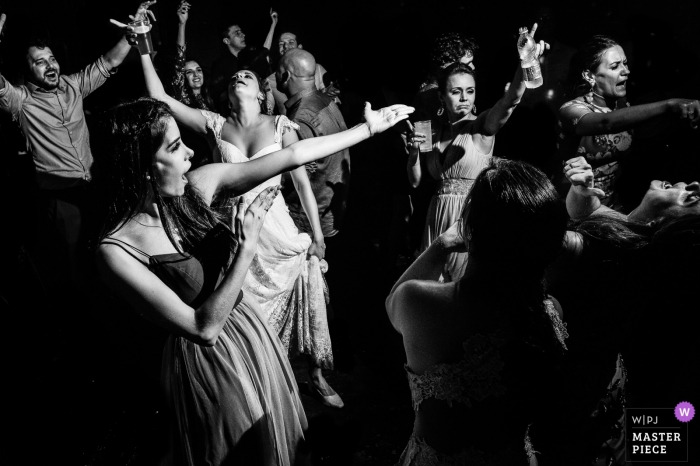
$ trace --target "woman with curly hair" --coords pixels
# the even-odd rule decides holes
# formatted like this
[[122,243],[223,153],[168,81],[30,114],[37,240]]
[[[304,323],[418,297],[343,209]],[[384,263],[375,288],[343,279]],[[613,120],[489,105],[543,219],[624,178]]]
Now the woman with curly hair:
[[[595,186],[606,193],[600,199],[603,205],[619,210],[623,209],[616,191],[616,182],[620,174],[620,163],[632,150],[632,132],[634,128],[667,114],[676,114],[696,127],[700,119],[700,104],[697,100],[673,99],[642,105],[632,106],[625,99],[630,71],[624,49],[610,37],[599,35],[591,38],[579,51],[574,68],[579,80],[574,90],[576,97],[562,105],[559,111],[559,139],[557,159],[562,162],[576,156],[583,156],[593,166]],[[555,177],[560,195],[565,196],[570,185],[562,174]]]
[[[526,89],[522,68],[518,67],[508,90],[494,106],[476,115],[476,88],[474,72],[469,65],[457,62],[442,70],[438,83],[438,95],[442,110],[447,116],[449,122],[436,126],[433,136],[432,151],[421,154],[419,148],[420,143],[426,140],[427,134],[413,133],[408,140],[409,154],[407,168],[409,181],[414,188],[431,178],[438,181],[438,187],[431,200],[425,223],[420,251],[426,250],[434,240],[460,218],[467,205],[467,197],[477,175],[491,160],[495,143],[495,136],[508,120]],[[458,281],[463,275],[467,259],[467,252],[452,253],[446,264],[442,279],[446,281]],[[536,56],[541,56],[548,44],[532,44]],[[425,163],[421,165],[421,159],[425,159]],[[424,173],[424,165],[428,173]]]

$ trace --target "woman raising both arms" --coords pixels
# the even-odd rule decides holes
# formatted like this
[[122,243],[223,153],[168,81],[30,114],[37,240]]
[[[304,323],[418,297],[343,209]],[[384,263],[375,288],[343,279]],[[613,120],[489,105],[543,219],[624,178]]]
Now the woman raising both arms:
[[[475,102],[476,92],[475,73],[471,64],[457,62],[444,69],[438,77],[438,96],[442,105],[441,110],[447,114],[449,121],[447,126],[438,128],[434,135],[432,151],[425,154],[429,175],[439,181],[437,191],[431,201],[427,217],[420,250],[425,251],[435,239],[459,219],[466,205],[467,198],[476,177],[489,163],[492,157],[496,134],[505,125],[526,89],[522,68],[518,67],[512,82],[505,94],[495,105],[477,116]],[[426,135],[415,133],[408,139],[409,153],[407,168],[409,181],[416,188],[425,175],[421,169],[419,145],[426,139]],[[467,252],[456,252],[450,254],[442,275],[443,281],[458,281],[464,273],[467,257]],[[527,54],[534,46],[536,59],[540,57],[549,46],[542,41],[538,44],[533,41],[520,50],[520,54]],[[537,27],[536,23],[529,33],[533,37]],[[520,35],[528,33],[527,28],[520,28]]]

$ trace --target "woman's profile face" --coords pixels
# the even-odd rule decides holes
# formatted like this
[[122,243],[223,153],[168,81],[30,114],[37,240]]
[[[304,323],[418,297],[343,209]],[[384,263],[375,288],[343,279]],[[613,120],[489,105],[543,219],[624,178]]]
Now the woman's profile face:
[[440,97],[444,104],[446,110],[450,116],[459,119],[471,113],[474,107],[475,95],[475,81],[472,75],[462,73],[449,76],[444,89],[444,93],[441,93]]
[[190,160],[194,153],[192,150],[185,146],[181,139],[179,130],[175,121],[173,118],[168,118],[168,124],[162,144],[154,156],[154,172],[161,197],[176,197],[184,194],[185,186],[188,182],[185,175],[191,166]]
[[647,222],[663,216],[678,217],[688,215],[700,215],[700,183],[696,181],[688,184],[683,182],[672,184],[666,181],[654,180],[651,183],[639,207],[629,214],[629,218],[636,221]]
[[202,88],[204,75],[203,74],[202,69],[196,61],[188,61],[184,68],[185,74],[187,81],[189,87],[194,90],[198,90]]
[[594,79],[593,91],[606,98],[620,98],[626,96],[626,82],[630,73],[624,51],[618,44],[606,50],[601,57],[601,62],[594,75],[587,73],[589,77]]
[[242,70],[233,75],[229,84],[229,98],[231,102],[239,101],[251,98],[258,100],[264,99],[264,95],[260,89],[258,81],[255,75],[250,71],[246,70]]

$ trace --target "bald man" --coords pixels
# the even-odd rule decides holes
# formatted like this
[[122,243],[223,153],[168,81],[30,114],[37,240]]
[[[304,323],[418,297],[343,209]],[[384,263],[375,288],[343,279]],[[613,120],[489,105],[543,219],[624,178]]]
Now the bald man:
[[[296,48],[302,49],[304,48],[297,34],[293,32],[285,31],[279,36],[278,47],[280,57],[282,57],[286,51]],[[276,74],[273,69],[272,74],[267,77],[267,81],[270,86],[275,102],[275,113],[278,114],[286,115],[286,109],[284,105],[287,99],[286,95],[277,89]],[[316,64],[315,79],[317,89],[322,90],[325,88],[323,77],[327,70],[319,63]]]
[[[315,82],[316,62],[313,56],[303,49],[294,48],[287,51],[281,58],[275,75],[278,89],[286,95],[288,99],[284,104],[287,111],[287,117],[299,125],[298,136],[303,139],[338,133],[346,129],[346,125],[339,109],[332,99],[318,89]],[[331,238],[338,234],[345,213],[350,177],[350,158],[348,148],[320,160],[306,167],[317,202],[324,237]],[[290,189],[284,194],[292,217],[300,230],[312,233],[311,227],[295,190]]]

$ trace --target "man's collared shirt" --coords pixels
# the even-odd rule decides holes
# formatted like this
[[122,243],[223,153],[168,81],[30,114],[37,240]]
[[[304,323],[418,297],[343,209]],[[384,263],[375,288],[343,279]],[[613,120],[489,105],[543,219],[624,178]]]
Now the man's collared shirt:
[[[350,179],[350,156],[348,148],[307,165],[307,172],[317,202],[322,230],[325,237],[335,236],[340,229],[345,212]],[[300,139],[305,139],[338,133],[347,129],[342,114],[332,98],[315,88],[295,94],[285,102],[288,117],[299,125],[298,135]],[[312,233],[313,231],[295,190],[291,190],[285,197],[291,215],[297,225],[301,230]]]
[[0,89],[0,109],[10,113],[14,121],[18,122],[25,137],[28,151],[33,155],[39,187],[43,189],[62,189],[90,181],[92,177],[90,172],[93,162],[90,146],[88,130],[83,111],[83,99],[103,84],[110,75],[102,57],[78,73],[60,77],[57,89],[46,91],[31,83],[19,87],[12,86],[5,78],[5,86]]

